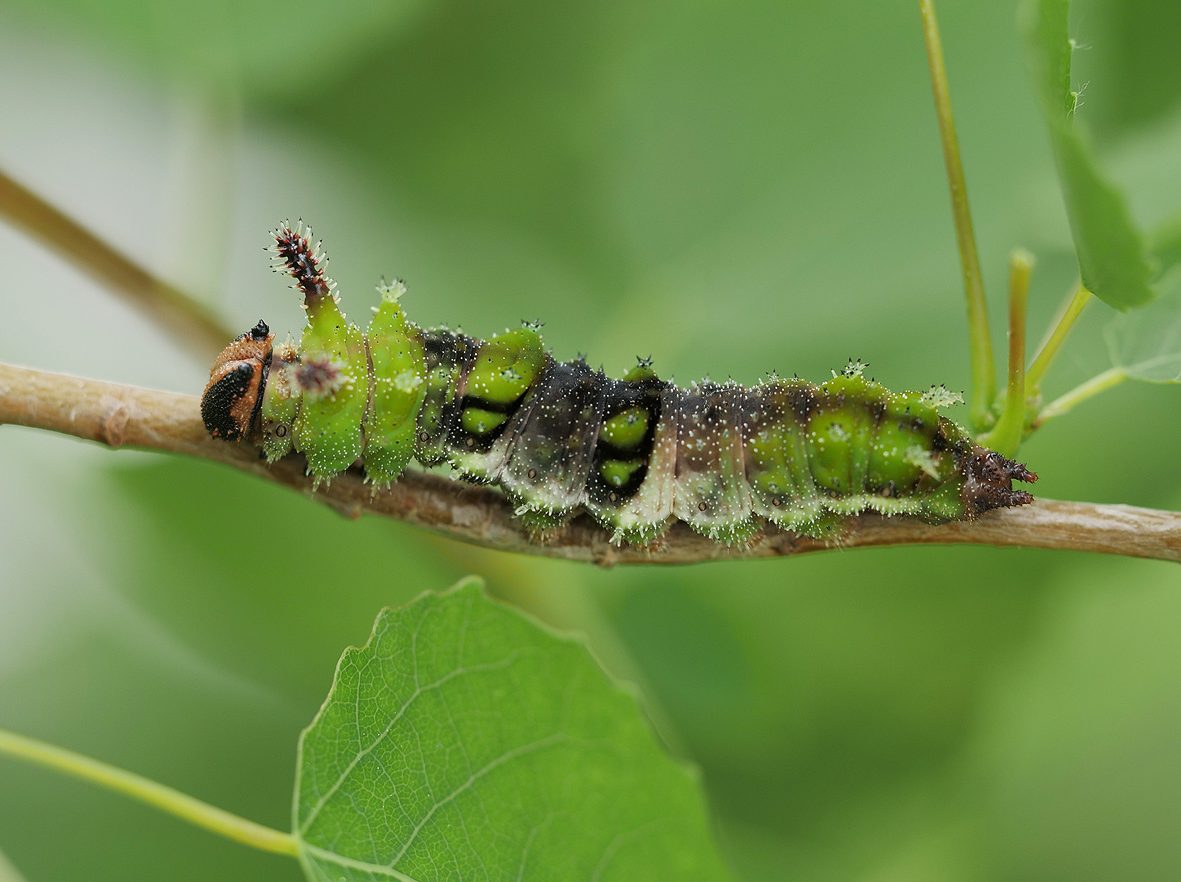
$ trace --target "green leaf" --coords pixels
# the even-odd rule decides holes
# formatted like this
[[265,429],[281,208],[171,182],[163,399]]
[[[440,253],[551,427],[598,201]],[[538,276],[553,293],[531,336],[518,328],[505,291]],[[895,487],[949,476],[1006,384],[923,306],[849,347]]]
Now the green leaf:
[[1114,366],[1124,370],[1129,379],[1158,383],[1181,383],[1181,268],[1175,268],[1161,282],[1162,295],[1143,310],[1117,316],[1105,330],[1110,355]]
[[1150,303],[1156,295],[1150,286],[1153,270],[1141,235],[1132,221],[1124,196],[1099,170],[1090,147],[1074,123],[1079,96],[1070,86],[1072,43],[1068,36],[1069,0],[1024,0],[1021,9],[1021,23],[1034,84],[1049,133],[1083,284],[1107,304],[1122,310]]
[[489,601],[475,582],[469,581],[442,595],[425,595],[402,609],[382,611],[366,646],[344,652],[326,703],[300,740],[294,814],[295,833],[301,844],[301,862],[310,879],[335,882],[386,880],[631,880],[642,879],[717,880],[729,878],[712,844],[704,803],[695,775],[665,754],[629,693],[610,683],[582,644],[555,636],[513,610]]

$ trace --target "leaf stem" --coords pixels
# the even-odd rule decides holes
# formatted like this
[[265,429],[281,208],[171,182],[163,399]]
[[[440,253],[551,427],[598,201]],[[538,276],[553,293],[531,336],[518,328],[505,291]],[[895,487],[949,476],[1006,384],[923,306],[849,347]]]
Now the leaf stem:
[[263,851],[291,856],[298,856],[298,843],[294,836],[237,816],[149,779],[64,749],[0,729],[0,753],[82,779],[130,797],[216,834]]
[[1113,367],[1074,388],[1053,401],[1041,410],[1035,422],[1035,427],[1043,424],[1050,419],[1063,415],[1085,401],[1119,385],[1131,377],[1125,367]]
[[933,0],[919,0],[919,8],[952,205],[966,301],[969,333],[972,386],[969,401],[970,420],[977,432],[990,424],[990,409],[995,396],[995,370],[982,276],[975,240],[965,179],[951,105],[949,87]]
[[1034,256],[1019,248],[1010,255],[1008,358],[1007,385],[1000,416],[994,428],[980,439],[982,443],[1008,457],[1015,456],[1025,431],[1026,398],[1025,345],[1026,311],[1030,278],[1034,262]]
[[1040,384],[1051,363],[1067,336],[1087,305],[1093,298],[1092,293],[1080,282],[1067,297],[1042,341],[1036,354],[1026,374],[1026,395],[1033,398],[1039,390]]

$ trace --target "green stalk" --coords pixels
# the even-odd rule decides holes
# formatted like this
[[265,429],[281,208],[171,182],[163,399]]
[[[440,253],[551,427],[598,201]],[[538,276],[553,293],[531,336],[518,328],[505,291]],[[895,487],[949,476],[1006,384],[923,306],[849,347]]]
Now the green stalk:
[[967,307],[972,381],[969,403],[970,419],[977,432],[991,423],[990,409],[995,395],[995,370],[981,269],[975,241],[966,185],[954,123],[940,37],[932,0],[919,0],[919,7],[933,92],[950,192]]
[[1063,415],[1085,401],[1119,385],[1131,377],[1124,367],[1113,367],[1076,387],[1058,398],[1041,410],[1035,422],[1035,426],[1039,426],[1050,419]]
[[1023,437],[1025,426],[1026,402],[1025,345],[1026,310],[1029,286],[1034,259],[1028,252],[1019,249],[1010,254],[1009,301],[1009,343],[1007,385],[1000,416],[994,428],[981,438],[981,443],[1007,457],[1015,456]]
[[1068,334],[1093,296],[1080,282],[1066,300],[1040,345],[1026,375],[1026,393],[1030,398],[1037,394],[1041,381]]
[[220,809],[146,778],[64,749],[0,729],[0,753],[82,779],[130,797],[216,834],[263,851],[297,857],[300,848],[294,836],[256,823]]

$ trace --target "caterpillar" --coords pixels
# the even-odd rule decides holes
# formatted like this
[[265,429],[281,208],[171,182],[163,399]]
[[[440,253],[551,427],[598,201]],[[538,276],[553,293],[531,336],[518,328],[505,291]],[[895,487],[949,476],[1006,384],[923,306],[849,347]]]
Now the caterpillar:
[[423,329],[409,322],[401,306],[402,282],[379,286],[380,301],[365,332],[345,318],[320,244],[302,222],[273,231],[275,268],[292,276],[308,318],[299,341],[278,344],[264,320],[229,344],[214,361],[200,405],[204,424],[213,438],[257,443],[268,463],[301,452],[316,484],[359,464],[377,491],[397,480],[413,458],[426,466],[448,463],[465,480],[499,485],[526,528],[545,532],[583,508],[620,543],[645,544],[655,542],[674,519],[721,543],[743,544],[768,525],[810,536],[832,537],[846,517],[866,511],[917,517],[933,522],[972,518],[991,509],[1029,504],[1034,497],[1011,486],[1038,478],[1024,466],[977,444],[967,430],[937,412],[960,399],[940,386],[924,392],[892,392],[866,376],[858,359],[820,384],[772,376],[751,387],[703,380],[683,388],[660,379],[645,358],[616,380],[588,366],[584,357],[560,363],[546,350],[536,321],[482,340],[442,327]]

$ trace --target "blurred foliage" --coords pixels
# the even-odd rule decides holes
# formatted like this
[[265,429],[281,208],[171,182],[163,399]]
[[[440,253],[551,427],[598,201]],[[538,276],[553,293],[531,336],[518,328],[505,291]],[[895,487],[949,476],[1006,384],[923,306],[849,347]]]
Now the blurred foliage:
[[[754,378],[771,368],[819,379],[854,355],[891,387],[966,386],[967,356],[953,235],[916,11],[910,0],[834,5],[826,2],[515,4],[189,4],[5,0],[0,45],[0,164],[162,272],[205,293],[234,325],[298,329],[301,311],[261,253],[275,220],[303,214],[325,238],[341,288],[357,307],[382,273],[406,277],[410,316],[485,333],[539,314],[559,356],[585,351],[614,371],[650,351],[663,375]],[[297,496],[206,464],[97,449],[7,427],[0,434],[0,715],[4,725],[101,757],[273,826],[286,824],[296,735],[319,706],[341,647],[362,640],[377,609],[478,571],[494,591],[564,627],[584,631],[609,669],[637,682],[665,740],[702,769],[725,854],[743,879],[1162,879],[1178,865],[1176,792],[1181,781],[1181,650],[1169,627],[1181,617],[1181,575],[1165,564],[1013,550],[893,549],[689,568],[604,571],[465,548],[393,522],[348,522]],[[1015,22],[1015,3],[942,3],[939,8],[959,131],[998,336],[1006,253],[1020,243],[1039,255],[1031,306],[1034,339],[1073,279],[1074,255]],[[0,765],[0,845],[31,882],[141,878],[299,879],[293,863],[234,847],[70,781]],[[1099,158],[1125,189],[1135,219],[1150,230],[1181,213],[1181,69],[1175,64],[1175,0],[1087,0],[1074,14],[1075,68]],[[35,244],[0,228],[9,296],[0,359],[196,392],[208,369]],[[1174,389],[1129,385],[1035,434],[1023,451],[1047,496],[1181,508],[1174,438],[1181,426]],[[1107,308],[1096,304],[1044,384],[1051,397],[1105,366]]]

